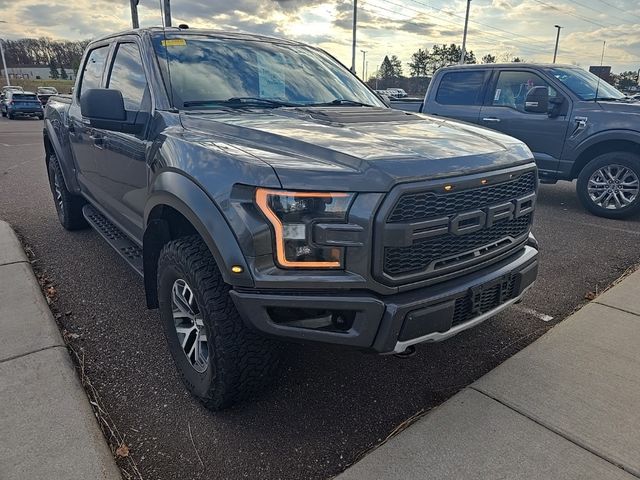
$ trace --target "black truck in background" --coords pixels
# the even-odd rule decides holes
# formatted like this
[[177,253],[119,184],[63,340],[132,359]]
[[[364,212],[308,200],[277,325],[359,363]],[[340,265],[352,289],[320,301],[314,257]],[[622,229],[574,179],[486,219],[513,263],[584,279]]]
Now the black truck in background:
[[640,102],[632,100],[598,77],[578,67],[569,65],[512,63],[504,64],[459,65],[442,68],[435,73],[422,104],[393,103],[394,108],[456,119],[490,128],[522,140],[532,150],[538,166],[541,181],[545,183],[577,179],[577,193],[584,207],[593,214],[609,218],[624,218],[640,212]]
[[531,232],[537,189],[537,169],[530,150],[519,140],[479,127],[390,109],[346,68],[323,51],[295,42],[253,35],[173,28],[123,32],[91,42],[87,47],[72,96],[53,96],[46,105],[44,135],[47,167],[58,218],[68,231],[91,225],[143,277],[148,308],[158,308],[171,353],[188,390],[212,410],[227,407],[260,388],[276,370],[280,339],[331,343],[373,352],[402,354],[418,343],[444,340],[479,323],[520,299],[536,280],[538,249]]

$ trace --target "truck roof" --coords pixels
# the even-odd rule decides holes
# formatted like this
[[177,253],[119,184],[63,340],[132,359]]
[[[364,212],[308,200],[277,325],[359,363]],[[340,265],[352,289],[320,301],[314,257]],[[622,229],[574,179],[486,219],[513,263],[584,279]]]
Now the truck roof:
[[567,68],[580,68],[575,65],[552,63],[536,63],[514,62],[508,63],[498,63],[476,64],[452,65],[444,67],[440,70],[466,69],[493,68],[520,68],[524,67],[531,68],[552,68],[556,67]]
[[192,35],[202,35],[223,38],[247,40],[270,42],[276,42],[281,44],[298,45],[304,45],[304,43],[265,35],[254,34],[240,31],[229,31],[209,29],[199,29],[172,27],[145,27],[147,28],[130,29],[106,35],[95,39],[91,43],[98,42],[107,39],[128,35],[136,35],[141,36],[148,35],[153,36],[165,34],[179,34],[183,36]]

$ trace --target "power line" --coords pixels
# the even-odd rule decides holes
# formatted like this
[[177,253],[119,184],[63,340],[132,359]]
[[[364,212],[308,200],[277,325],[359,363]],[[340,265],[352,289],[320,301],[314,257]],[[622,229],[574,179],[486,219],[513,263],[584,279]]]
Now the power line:
[[[609,15],[609,14],[600,10],[598,10],[588,5],[581,3],[576,0],[568,0],[584,8],[586,8],[595,12],[599,14]],[[619,17],[612,17],[614,18],[621,21],[625,22],[629,21],[627,19],[623,19]],[[622,10],[616,9],[620,11]]]
[[563,14],[572,16],[581,20],[603,28],[611,27],[613,25],[605,25],[594,21],[590,19],[566,10],[561,9],[553,5],[543,2],[540,0],[532,0],[553,10],[557,11]]
[[629,11],[625,11],[620,8],[617,6],[610,3],[605,0],[598,0],[602,3],[621,12],[626,15],[630,15],[640,19],[640,16],[637,15]]
[[[494,37],[514,45],[523,45],[519,48],[525,53],[529,52],[529,54],[549,54],[549,49],[539,47],[530,45],[529,43],[521,42],[505,36],[493,33],[485,32],[480,32],[480,34],[474,37],[474,42],[478,43],[477,37],[489,36]],[[397,4],[387,0],[386,3],[422,14],[427,13],[423,11],[410,8],[403,5]],[[368,1],[366,3],[371,6],[397,15],[397,12]],[[412,17],[399,15],[406,23],[423,28],[423,25],[409,21]],[[454,22],[437,17],[440,20],[446,23],[459,27],[460,25]]]

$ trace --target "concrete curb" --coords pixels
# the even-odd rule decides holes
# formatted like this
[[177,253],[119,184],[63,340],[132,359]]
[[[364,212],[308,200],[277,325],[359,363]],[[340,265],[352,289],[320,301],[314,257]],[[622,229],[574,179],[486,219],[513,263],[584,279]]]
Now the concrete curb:
[[34,479],[121,480],[120,472],[99,428],[83,388],[80,383],[59,331],[20,243],[14,232],[6,222],[0,221],[0,405],[0,470],[3,480]]
[[640,478],[640,399],[640,350],[636,344],[640,334],[640,269],[557,325],[539,339],[479,379],[336,477],[340,480],[384,478],[388,480],[436,478],[440,480],[469,479],[571,479],[579,480],[622,479],[631,480]]

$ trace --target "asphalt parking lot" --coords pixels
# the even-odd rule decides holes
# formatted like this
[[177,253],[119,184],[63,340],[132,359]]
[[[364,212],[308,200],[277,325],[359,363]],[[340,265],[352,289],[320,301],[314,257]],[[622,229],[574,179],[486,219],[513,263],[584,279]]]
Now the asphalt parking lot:
[[607,220],[588,215],[578,203],[572,183],[541,186],[534,231],[541,245],[541,268],[538,282],[522,304],[513,307],[493,319],[444,343],[419,346],[416,356],[406,359],[370,355],[331,347],[291,345],[287,348],[282,375],[273,387],[253,401],[220,413],[208,412],[187,394],[177,375],[165,343],[157,312],[146,310],[141,280],[94,231],[65,232],[58,222],[45,176],[40,120],[0,120],[0,219],[8,220],[34,251],[36,268],[52,280],[57,293],[53,306],[64,329],[73,334],[72,345],[84,354],[84,369],[130,449],[130,454],[145,479],[238,478],[286,479],[325,479],[340,472],[414,414],[431,409],[534,340],[584,302],[586,293],[599,292],[639,260],[640,217],[624,221]]

